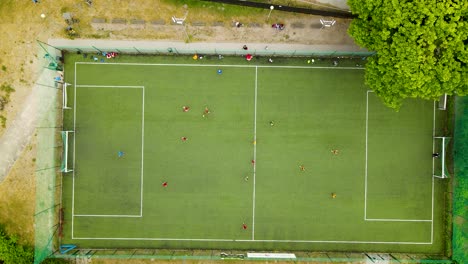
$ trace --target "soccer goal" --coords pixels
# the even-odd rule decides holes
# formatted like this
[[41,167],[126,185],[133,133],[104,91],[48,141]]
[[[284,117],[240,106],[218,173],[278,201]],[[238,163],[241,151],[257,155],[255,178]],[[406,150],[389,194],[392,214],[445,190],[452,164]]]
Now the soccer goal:
[[62,104],[62,108],[65,109],[71,109],[71,107],[69,107],[67,103],[68,103],[67,98],[67,87],[72,84],[66,83],[64,83],[62,91],[63,100]]
[[435,149],[435,153],[433,153],[434,165],[434,175],[432,176],[439,178],[448,178],[449,176],[447,169],[446,162],[446,157],[448,146],[448,145],[450,138],[448,137],[434,137]]
[[63,146],[62,161],[61,168],[61,172],[67,173],[73,171],[73,168],[69,168],[68,163],[69,163],[68,159],[69,155],[69,142],[70,134],[74,135],[74,131],[62,131],[61,134],[62,134]]
[[447,102],[447,94],[442,95],[439,99],[438,106],[439,111],[440,110],[446,110]]

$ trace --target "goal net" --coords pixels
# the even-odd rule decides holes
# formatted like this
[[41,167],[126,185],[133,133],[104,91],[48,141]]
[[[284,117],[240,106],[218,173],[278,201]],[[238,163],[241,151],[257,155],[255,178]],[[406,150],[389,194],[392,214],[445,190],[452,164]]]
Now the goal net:
[[448,145],[450,138],[448,137],[434,137],[434,141],[435,145],[433,156],[434,162],[434,177],[443,178],[448,178],[449,174],[447,169],[446,160],[447,155]]
[[72,108],[68,106],[67,91],[67,87],[72,84],[66,83],[64,83],[62,91],[62,95],[63,99],[62,105],[63,109],[70,109]]
[[71,135],[73,135],[74,131],[62,131],[61,134],[62,134],[63,146],[62,160],[61,167],[61,172],[67,173],[73,171],[73,166],[69,166],[69,154],[70,150],[69,145],[70,140],[69,140]]

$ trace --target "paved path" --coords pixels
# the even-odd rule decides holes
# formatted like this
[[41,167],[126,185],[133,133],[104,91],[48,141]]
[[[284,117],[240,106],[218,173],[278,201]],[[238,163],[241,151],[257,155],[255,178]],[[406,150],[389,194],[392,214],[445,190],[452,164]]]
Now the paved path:
[[187,43],[180,41],[135,41],[113,40],[105,40],[83,39],[76,40],[60,39],[50,39],[49,43],[53,46],[60,48],[78,48],[84,51],[96,51],[93,46],[104,51],[119,49],[135,53],[139,50],[143,51],[153,51],[158,50],[166,52],[169,47],[182,53],[192,54],[194,50],[202,53],[206,53],[210,52],[217,53],[241,52],[244,44],[249,47],[249,52],[256,51],[260,51],[263,53],[279,54],[277,53],[290,54],[294,51],[298,53],[319,53],[348,52],[367,52],[367,50],[363,49],[356,45],[343,44],[311,45],[302,44],[264,43],[223,43],[201,42]]
[[56,97],[54,95],[57,90],[53,88],[44,86],[38,84],[44,84],[49,83],[55,77],[56,73],[53,71],[44,69],[38,80],[33,88],[31,93],[25,101],[22,110],[11,123],[8,128],[0,139],[0,183],[8,173],[16,160],[21,154],[27,144],[29,143],[32,136],[40,119],[52,104]]

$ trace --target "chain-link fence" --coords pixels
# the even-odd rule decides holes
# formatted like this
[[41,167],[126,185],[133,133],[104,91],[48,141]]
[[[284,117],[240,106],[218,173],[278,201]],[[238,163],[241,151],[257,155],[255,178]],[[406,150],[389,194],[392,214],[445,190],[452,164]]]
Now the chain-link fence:
[[458,261],[460,263],[465,263],[468,259],[468,226],[467,222],[468,208],[468,162],[466,158],[468,154],[468,97],[457,97],[455,105],[455,122],[454,151],[455,177],[453,187],[453,226],[452,246],[453,250],[453,259]]
[[60,141],[61,121],[62,116],[61,103],[62,90],[61,73],[57,70],[61,70],[61,51],[46,45],[45,43],[38,42],[38,56],[41,60],[43,69],[38,79],[35,84],[35,89],[37,89],[38,118],[37,133],[38,142],[36,168],[36,199],[35,226],[35,263],[40,263],[46,258],[52,254],[58,243],[59,219],[58,217],[60,208],[60,195],[61,185],[56,183],[60,181],[60,169],[62,145]]
[[358,50],[354,47],[350,47],[341,45],[310,45],[288,44],[269,44],[251,43],[244,46],[237,43],[194,43],[172,42],[146,41],[137,41],[133,42],[125,41],[89,41],[85,40],[77,42],[72,45],[70,41],[62,40],[54,40],[51,45],[59,49],[74,52],[90,53],[115,52],[127,54],[168,54],[181,55],[198,54],[221,55],[242,55],[251,54],[255,56],[276,56],[287,57],[328,56],[339,57],[343,56],[350,57],[365,57],[374,55],[376,53],[363,50]]
[[242,251],[199,250],[175,250],[153,249],[133,249],[135,250],[123,249],[110,250],[108,249],[78,249],[70,251],[68,254],[59,255],[55,255],[55,257],[71,259],[99,259],[103,258],[108,259],[119,259],[123,260],[138,259],[163,260],[241,260],[283,261],[330,263],[436,263],[440,264],[447,263],[453,263],[453,261],[443,256],[435,255],[380,253],[331,252],[294,252],[294,258],[286,259],[279,259],[274,257],[274,253],[270,254],[270,257],[260,258],[255,258],[249,257],[249,253]]

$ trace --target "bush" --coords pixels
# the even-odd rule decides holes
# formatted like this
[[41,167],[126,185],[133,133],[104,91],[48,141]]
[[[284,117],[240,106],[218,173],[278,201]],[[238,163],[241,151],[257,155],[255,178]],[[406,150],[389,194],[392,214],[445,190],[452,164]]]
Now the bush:
[[54,258],[49,258],[45,260],[40,264],[63,264],[70,263],[67,260]]
[[18,238],[15,236],[8,236],[4,230],[3,226],[0,226],[0,262],[7,264],[20,264],[24,263],[27,264],[32,263],[34,258],[34,254],[33,249],[28,247],[24,247],[18,244]]

